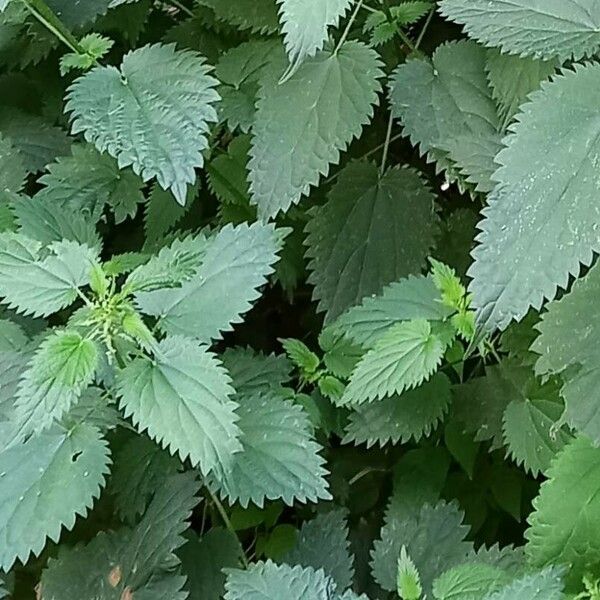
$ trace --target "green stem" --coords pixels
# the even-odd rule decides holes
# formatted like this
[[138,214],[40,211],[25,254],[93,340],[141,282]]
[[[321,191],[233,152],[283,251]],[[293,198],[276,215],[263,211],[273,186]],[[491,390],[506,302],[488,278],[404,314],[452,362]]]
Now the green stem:
[[193,18],[195,16],[193,12],[187,7],[184,5],[178,0],[168,0],[168,3],[177,8],[181,11],[188,16]]
[[435,8],[430,11],[430,12],[420,33],[417,39],[415,44],[415,48],[418,49],[430,24],[435,13]]
[[351,28],[357,16],[362,5],[364,0],[359,0],[351,16],[343,33],[333,53],[334,55],[338,53],[339,50],[346,40],[349,34]]
[[413,43],[403,30],[399,27],[397,23],[394,19],[390,8],[388,0],[380,0],[381,2],[383,11],[389,23],[394,27],[395,31],[402,41],[409,49],[411,52],[415,53],[420,54],[419,50]]
[[34,17],[72,51],[78,54],[85,55],[86,53],[72,33],[66,28],[54,13],[46,4],[43,0],[20,0]]
[[385,170],[388,154],[390,144],[392,128],[393,124],[393,115],[390,110],[390,113],[384,146],[382,160],[380,170],[380,175],[383,176]]
[[[231,522],[223,506],[215,494],[207,487],[206,489],[212,501],[216,507],[227,529],[237,538],[237,534],[233,527]],[[244,550],[242,548],[242,560],[243,564],[246,569],[249,567],[249,563],[248,559]]]

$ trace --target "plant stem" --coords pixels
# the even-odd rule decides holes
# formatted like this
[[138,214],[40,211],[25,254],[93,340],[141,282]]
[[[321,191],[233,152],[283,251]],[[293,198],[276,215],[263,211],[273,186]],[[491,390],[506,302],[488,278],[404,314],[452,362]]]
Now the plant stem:
[[346,40],[352,26],[357,16],[359,11],[363,4],[363,0],[359,0],[356,6],[338,43],[333,53],[334,55],[337,54],[339,50]]
[[417,48],[403,30],[398,25],[394,19],[390,8],[388,0],[380,0],[382,5],[383,12],[384,12],[387,20],[394,28],[397,34],[405,45],[408,47],[411,52],[419,53]]
[[43,0],[21,0],[24,5],[34,17],[72,51],[78,54],[85,55],[86,53],[72,33],[66,28],[54,13],[45,3]]
[[168,0],[167,4],[168,3],[177,8],[185,14],[190,17],[194,17],[195,16],[192,10],[191,10],[180,2],[179,0]]
[[435,8],[430,11],[430,12],[420,33],[416,41],[415,45],[415,49],[418,49],[430,24],[435,13]]
[[[230,520],[223,506],[215,494],[206,486],[206,489],[218,511],[227,529],[237,538],[237,534],[234,529]],[[245,552],[242,547],[242,556],[241,556],[243,564],[246,569],[249,567],[249,562]]]
[[390,112],[386,136],[383,149],[383,153],[382,158],[380,170],[380,175],[383,176],[385,170],[389,148],[393,123],[393,116],[391,110]]

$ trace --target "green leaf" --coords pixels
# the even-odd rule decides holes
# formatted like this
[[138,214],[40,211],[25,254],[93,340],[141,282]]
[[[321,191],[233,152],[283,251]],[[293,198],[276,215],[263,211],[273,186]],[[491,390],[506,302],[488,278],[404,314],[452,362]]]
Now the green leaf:
[[228,570],[227,576],[225,600],[280,600],[284,598],[288,600],[352,600],[357,597],[352,595],[340,594],[336,585],[331,579],[327,578],[322,570],[316,570],[312,568],[292,567],[288,565],[277,565],[271,561],[254,563],[247,570]]
[[292,365],[286,356],[273,354],[267,355],[254,351],[249,348],[234,347],[226,349],[220,358],[232,379],[232,385],[239,396],[251,395],[257,392],[278,391],[282,389],[283,385],[291,379]]
[[[394,115],[399,118],[404,127],[404,132],[416,147],[431,160],[435,160],[439,171],[453,167],[448,157],[448,142],[463,138],[477,142],[482,139],[486,141],[498,139],[499,120],[485,73],[486,51],[470,40],[444,44],[436,49],[431,62],[421,59],[410,59],[399,67],[393,75],[390,87],[390,99]],[[457,178],[450,172],[450,179]]]
[[[552,299],[560,288],[566,288],[570,275],[579,275],[580,263],[590,265],[594,251],[600,249],[596,230],[600,224],[593,199],[598,190],[594,164],[600,152],[598,141],[600,128],[589,121],[595,114],[595,94],[600,88],[600,65],[591,65],[565,71],[551,82],[543,84],[541,90],[532,94],[504,142],[507,146],[495,157],[500,167],[494,176],[498,184],[488,201],[484,219],[480,224],[479,244],[473,252],[474,262],[469,271],[471,278],[472,305],[479,311],[478,323],[483,331],[506,328],[511,320],[522,320],[531,305],[538,310],[545,299]],[[548,131],[552,131],[552,143],[548,141]],[[554,248],[562,248],[555,257]]]
[[242,551],[239,541],[235,535],[228,530],[215,527],[209,530],[200,539],[194,534],[190,535],[187,542],[179,549],[178,554],[182,564],[182,572],[188,576],[184,589],[190,592],[189,600],[221,600],[225,591],[225,584],[226,576],[222,569],[236,568],[239,564]]
[[86,545],[63,548],[56,558],[51,559],[43,573],[40,587],[43,600],[77,598],[81,600],[125,600],[137,597],[152,600],[186,600],[187,594],[182,589],[186,579],[180,573],[179,560],[173,552],[185,543],[182,533],[188,528],[192,510],[198,501],[196,497],[199,486],[193,474],[188,472],[164,478],[156,490],[152,500],[139,524],[132,529],[122,529],[109,533],[102,532]]
[[188,196],[184,207],[177,203],[170,192],[164,190],[155,184],[145,204],[144,219],[144,226],[146,246],[152,246],[162,241],[165,234],[175,227],[189,210],[193,201],[188,190]]
[[347,589],[351,585],[354,574],[353,558],[350,552],[349,532],[346,520],[347,515],[344,509],[335,509],[329,512],[320,513],[313,519],[304,523],[301,528],[294,546],[283,558],[284,562],[290,565],[299,565],[316,569],[323,569],[325,575],[335,581],[339,589]]
[[75,4],[70,2],[70,0],[45,0],[48,6],[65,25],[70,28],[75,28],[80,27],[92,21],[100,15],[106,13],[111,3],[111,0],[80,0]]
[[62,129],[52,126],[40,117],[7,107],[2,107],[0,114],[0,133],[9,138],[15,148],[19,151],[20,157],[27,171],[33,173],[43,170],[45,166],[57,157],[68,153],[69,141],[66,134]]
[[598,21],[600,17],[600,7],[592,0],[573,0],[566,2],[558,0],[441,0],[440,11],[443,16],[464,26],[466,32],[472,37],[489,46],[497,46],[507,53],[549,59],[558,56],[562,62],[571,58],[575,60],[595,54],[600,47],[598,39]]
[[20,437],[39,433],[61,419],[79,399],[82,393],[92,382],[98,362],[97,345],[91,340],[83,337],[77,332],[66,329],[53,332],[42,342],[24,374],[19,385],[15,399],[15,414],[13,418]]
[[[102,438],[98,430],[88,425],[83,424],[69,430],[56,426],[23,443],[4,448],[0,453],[0,472],[2,479],[0,490],[0,567],[7,572],[17,558],[25,564],[31,552],[38,557],[44,546],[47,538],[57,542],[63,526],[69,530],[73,528],[77,515],[85,515],[99,495],[107,474],[110,461],[107,443]],[[6,426],[2,424],[3,439],[9,431]]]
[[361,347],[355,344],[345,337],[337,330],[332,326],[323,330],[319,336],[319,345],[324,352],[323,361],[327,370],[336,378],[345,379],[349,378],[357,363],[364,353]]
[[320,310],[327,311],[326,321],[331,321],[366,297],[381,293],[385,285],[409,275],[420,273],[433,246],[438,224],[433,195],[416,171],[407,167],[394,167],[381,175],[375,164],[366,162],[352,163],[342,171],[327,203],[316,211],[306,227],[310,276],[309,281],[315,285],[313,296],[318,300]]
[[196,236],[189,236],[182,240],[176,239],[168,246],[163,247],[156,256],[151,257],[149,261],[135,268],[127,278],[123,287],[130,293],[149,291],[166,288],[180,288],[184,282],[188,281],[195,275],[199,268],[206,248],[206,238],[201,234]]
[[[334,54],[325,50],[308,60],[285,83],[279,84],[279,73],[266,73],[262,80],[253,130],[249,177],[252,202],[258,206],[259,214],[265,218],[273,217],[296,203],[318,183],[320,176],[328,173],[330,164],[339,162],[340,154],[352,140],[360,135],[363,126],[370,120],[380,87],[379,80],[382,74],[377,54],[371,49],[358,42],[347,42]],[[285,128],[272,128],[273,122],[286,124]]]
[[422,592],[419,573],[412,560],[408,555],[406,551],[406,547],[402,546],[398,560],[397,587],[397,592],[401,600],[420,600]]
[[18,234],[8,233],[0,233],[0,294],[8,306],[26,314],[37,316],[45,316],[57,311],[73,303],[77,297],[77,289],[88,284],[91,268],[98,258],[95,250],[83,245],[68,241],[54,242],[43,252],[40,243]]
[[13,201],[11,207],[17,223],[19,233],[34,240],[47,244],[68,240],[94,248],[101,248],[101,242],[95,227],[95,221],[91,220],[88,214],[83,211],[73,212],[73,208],[55,203],[52,198],[44,194],[38,194],[32,198],[23,196]]
[[212,8],[217,19],[221,20],[242,30],[250,30],[251,33],[274,33],[278,28],[278,23],[277,8],[274,0],[238,0],[234,3],[220,0],[199,0],[201,4]]
[[74,69],[86,70],[90,68],[110,50],[114,44],[114,41],[94,32],[81,38],[79,45],[84,52],[74,52],[63,55],[60,60],[60,66],[61,74],[64,75]]
[[597,563],[597,557],[600,550],[600,523],[596,517],[600,508],[600,449],[593,446],[587,438],[579,437],[565,447],[552,464],[546,475],[548,479],[541,486],[539,495],[534,501],[534,512],[527,518],[530,526],[525,535],[527,540],[526,553],[531,564],[540,568],[554,564],[570,564],[568,580],[578,584],[591,565]]
[[230,330],[232,325],[241,321],[241,316],[251,308],[251,303],[259,297],[258,287],[264,285],[267,276],[273,272],[273,265],[278,259],[277,254],[281,248],[281,237],[271,224],[256,223],[252,225],[243,224],[236,227],[225,226],[207,242],[202,264],[193,278],[177,289],[163,290],[138,294],[136,298],[141,312],[160,318],[159,325],[164,332],[199,338],[204,341],[220,337],[220,332]]
[[115,453],[115,459],[108,490],[115,499],[115,507],[116,511],[124,522],[132,524],[144,513],[155,491],[161,484],[166,476],[174,475],[180,467],[179,461],[157,445],[145,435],[137,435],[129,440]]
[[449,409],[452,400],[450,380],[443,373],[437,373],[429,381],[412,390],[406,391],[400,395],[394,395],[360,407],[350,414],[343,443],[352,442],[356,444],[366,443],[368,449],[377,443],[381,447],[387,444],[406,443],[411,440],[418,442],[432,432],[444,418]]
[[387,331],[357,365],[341,400],[341,404],[361,404],[369,401],[380,400],[387,396],[398,394],[415,387],[429,379],[439,366],[448,344],[444,336],[438,335],[429,322],[421,319],[398,323]]
[[384,289],[380,296],[373,298],[366,297],[360,306],[351,308],[335,322],[334,328],[339,331],[355,342],[368,348],[372,348],[378,339],[400,321],[409,321],[419,319],[425,319],[431,321],[442,321],[451,315],[452,311],[443,305],[438,290],[430,277],[416,277],[410,276],[406,279],[392,283]]
[[209,183],[213,191],[222,202],[226,203],[247,205],[249,201],[249,189],[247,165],[249,159],[250,141],[250,136],[238,136],[228,146],[227,153],[216,156],[207,167],[209,178]]
[[311,437],[311,426],[307,415],[301,407],[273,393],[260,392],[243,398],[238,409],[242,451],[234,455],[230,468],[222,472],[215,472],[209,480],[209,485],[232,503],[238,501],[244,508],[251,502],[262,507],[265,501],[279,499],[291,506],[294,500],[305,502],[331,498],[325,478],[327,472],[323,466],[325,461],[319,454],[321,448]]
[[166,338],[159,343],[155,358],[144,357],[136,358],[117,375],[117,383],[121,406],[127,417],[131,416],[136,427],[142,432],[147,430],[150,437],[169,449],[173,454],[177,452],[182,461],[189,457],[193,465],[198,465],[204,475],[214,469],[221,470],[231,465],[234,454],[242,449],[238,439],[240,435],[235,412],[237,404],[229,399],[233,393],[228,376],[215,356],[206,347],[186,338],[174,336]]
[[209,70],[200,56],[190,51],[176,51],[174,45],[157,44],[138,48],[124,57],[120,70],[113,67],[96,67],[73,84],[68,91],[66,110],[72,114],[72,133],[83,133],[87,141],[93,143],[100,152],[107,152],[117,159],[121,167],[130,165],[146,181],[155,177],[163,189],[170,189],[180,204],[185,202],[187,184],[194,183],[196,179],[195,168],[203,166],[202,152],[209,145],[206,136],[210,123],[218,120],[213,104],[220,98],[214,89],[217,81],[208,74]]
[[295,366],[299,368],[304,372],[311,374],[315,373],[320,364],[320,358],[313,352],[302,342],[299,340],[290,338],[280,340],[281,343],[289,359],[293,362]]
[[0,192],[9,191],[16,192],[20,192],[24,186],[27,174],[21,158],[18,152],[14,147],[11,141],[0,132]]
[[516,114],[520,106],[524,103],[531,92],[538,90],[542,82],[546,80],[555,73],[558,65],[556,60],[545,61],[529,57],[522,57],[503,54],[497,50],[493,49],[488,52],[487,59],[487,71],[493,97],[498,104],[501,118],[505,121],[511,120]]
[[435,580],[433,586],[433,595],[436,600],[483,600],[489,593],[493,592],[510,581],[510,577],[500,568],[486,564],[466,563],[448,570]]
[[397,571],[398,559],[403,545],[413,561],[420,575],[424,593],[429,597],[434,579],[445,570],[463,561],[472,547],[471,543],[464,540],[470,528],[462,524],[463,514],[455,505],[441,502],[433,506],[427,504],[415,515],[408,515],[393,501],[386,511],[385,520],[380,539],[376,541],[373,548],[371,565],[373,577],[382,588],[389,591],[397,591]]
[[562,573],[562,569],[554,567],[549,567],[536,573],[525,575],[507,585],[502,589],[486,596],[483,600],[563,600],[564,596],[563,592]]
[[113,207],[123,203],[135,205],[143,200],[141,179],[128,169],[121,170],[116,160],[106,154],[100,154],[92,145],[72,145],[71,156],[63,157],[48,166],[48,173],[42,176],[39,180],[45,187],[34,197],[47,206],[56,206],[67,211],[72,215],[81,213],[89,222],[96,223],[100,218],[107,204]]
[[284,41],[290,64],[288,76],[292,75],[307,58],[312,57],[321,49],[328,38],[328,26],[337,27],[339,22],[352,4],[354,0],[277,0],[279,7],[279,13]]

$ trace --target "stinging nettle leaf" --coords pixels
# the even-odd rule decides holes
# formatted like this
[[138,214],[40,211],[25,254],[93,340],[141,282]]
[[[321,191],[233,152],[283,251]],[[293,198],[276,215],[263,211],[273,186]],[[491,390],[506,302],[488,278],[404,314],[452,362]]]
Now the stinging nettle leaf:
[[277,0],[285,45],[290,63],[287,77],[291,76],[304,60],[315,55],[327,40],[329,26],[337,27],[338,23],[352,4],[354,0]]
[[155,359],[147,357],[133,359],[116,377],[121,406],[127,417],[131,416],[135,425],[142,432],[147,430],[150,437],[184,460],[189,457],[193,465],[198,465],[201,472],[205,475],[213,469],[220,471],[230,467],[235,453],[243,449],[239,441],[240,432],[235,411],[237,404],[230,399],[234,392],[229,377],[215,356],[205,347],[192,340],[172,335],[159,342]]
[[385,285],[409,275],[420,273],[433,246],[438,224],[433,195],[416,171],[408,167],[391,167],[382,176],[374,163],[356,162],[345,168],[331,192],[327,203],[315,211],[306,228],[310,276],[308,281],[315,285],[313,297],[319,301],[319,308],[327,312],[326,321],[333,320],[350,307],[357,304],[365,297],[381,293]]
[[163,189],[170,189],[180,204],[185,202],[187,185],[196,181],[195,168],[203,166],[202,151],[208,146],[207,135],[209,124],[218,120],[213,104],[220,99],[214,88],[218,81],[209,75],[209,69],[199,55],[190,51],[176,51],[174,45],[155,44],[136,49],[125,56],[120,69],[113,67],[97,67],[75,81],[68,91],[66,111],[71,113],[73,133],[83,133],[87,141],[93,143],[100,152],[107,152],[118,160],[120,168],[130,165],[146,181],[155,177]]
[[595,198],[600,186],[595,167],[600,159],[600,124],[595,120],[596,112],[595,98],[600,88],[600,65],[593,64],[565,71],[551,82],[542,84],[541,90],[532,94],[504,142],[506,146],[495,158],[500,167],[493,177],[498,183],[483,212],[485,218],[479,225],[478,245],[472,253],[475,260],[468,273],[471,277],[472,306],[478,311],[478,325],[482,331],[505,329],[512,320],[521,320],[532,306],[538,310],[545,299],[552,299],[560,288],[566,288],[570,275],[578,276],[581,264],[590,265],[594,251],[600,250],[600,210]]
[[[25,563],[30,554],[39,555],[48,537],[57,543],[63,526],[69,530],[73,528],[77,515],[85,515],[103,486],[110,462],[108,446],[96,428],[81,424],[70,430],[65,430],[57,425],[26,442],[6,448],[0,452],[0,469],[2,484],[0,488],[0,568],[7,571],[17,559]],[[1,429],[4,438],[10,428],[2,424]]]
[[232,503],[238,501],[244,508],[251,502],[262,508],[265,501],[279,499],[291,506],[295,500],[303,502],[331,499],[326,479],[327,472],[324,466],[325,461],[319,454],[321,448],[311,435],[311,426],[308,416],[301,407],[272,392],[259,392],[241,398],[238,410],[242,451],[234,455],[232,463],[227,471],[213,473],[208,483]]
[[548,59],[559,57],[562,62],[571,58],[575,60],[595,54],[600,47],[600,5],[594,0],[442,0],[439,9],[442,15],[464,26],[465,30],[469,35],[488,46],[497,46],[507,53]]
[[[352,140],[360,135],[363,127],[371,119],[380,89],[381,64],[375,51],[358,42],[347,42],[335,53],[323,51],[305,62],[292,77],[280,85],[278,73],[266,72],[262,80],[253,130],[249,177],[252,202],[256,204],[261,218],[271,218],[300,201],[329,169],[329,165],[339,161],[341,154]],[[285,129],[273,124],[286,123]]]
[[204,342],[220,337],[221,332],[230,330],[232,325],[241,321],[241,316],[251,308],[251,303],[259,297],[258,288],[266,283],[266,277],[274,271],[273,265],[277,262],[282,243],[280,232],[271,225],[256,223],[249,225],[245,223],[236,227],[226,226],[207,241],[201,265],[194,276],[179,288],[140,293],[136,297],[139,308],[145,314],[159,317],[159,325],[166,333],[194,337]]

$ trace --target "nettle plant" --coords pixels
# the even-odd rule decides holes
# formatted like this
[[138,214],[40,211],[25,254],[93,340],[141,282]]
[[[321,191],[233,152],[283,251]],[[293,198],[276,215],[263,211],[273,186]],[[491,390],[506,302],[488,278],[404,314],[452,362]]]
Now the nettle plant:
[[600,248],[600,1],[590,0],[0,0],[0,599],[67,600],[600,600],[600,270],[594,263]]

